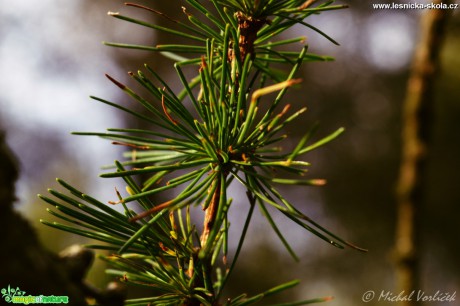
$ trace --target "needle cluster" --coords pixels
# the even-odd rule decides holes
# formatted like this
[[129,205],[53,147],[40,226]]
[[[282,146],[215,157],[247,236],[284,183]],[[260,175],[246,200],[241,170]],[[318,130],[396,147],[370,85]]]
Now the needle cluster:
[[[101,257],[115,268],[106,271],[125,282],[154,288],[159,293],[147,298],[127,300],[125,305],[247,305],[255,303],[265,297],[296,285],[298,281],[289,282],[252,297],[243,294],[233,298],[223,298],[223,289],[237,261],[255,206],[259,208],[290,254],[298,258],[271,216],[269,205],[298,225],[334,246],[358,248],[319,225],[284,197],[278,189],[277,185],[323,185],[325,180],[305,178],[309,163],[300,157],[334,139],[343,132],[342,128],[315,142],[310,142],[315,128],[308,130],[292,151],[285,152],[281,145],[287,136],[282,133],[285,127],[306,111],[305,106],[291,112],[292,105],[282,103],[286,92],[302,80],[294,78],[303,63],[314,61],[326,61],[332,58],[308,53],[306,44],[297,52],[283,50],[286,46],[305,42],[304,37],[275,40],[281,34],[298,23],[318,32],[334,43],[333,39],[303,20],[312,15],[344,7],[329,1],[313,6],[314,1],[274,0],[215,0],[209,1],[185,0],[198,17],[187,8],[182,8],[189,22],[181,22],[148,7],[132,3],[127,6],[148,11],[170,21],[172,28],[163,27],[116,13],[108,13],[113,17],[187,39],[190,44],[162,44],[151,46],[111,43],[106,45],[159,52],[171,60],[183,90],[175,91],[150,65],[129,74],[142,90],[142,94],[108,75],[108,79],[134,101],[143,106],[145,112],[138,112],[98,97],[92,99],[119,109],[150,125],[151,129],[110,128],[105,132],[79,132],[73,134],[99,136],[127,148],[124,161],[114,161],[113,170],[100,175],[107,178],[121,177],[126,184],[126,194],[118,193],[118,200],[110,203],[124,206],[123,214],[61,180],[57,180],[70,194],[49,190],[53,197],[39,196],[57,209],[48,211],[66,223],[41,221],[50,226],[100,241],[87,247],[111,251],[112,255]],[[236,251],[230,264],[227,260],[230,222],[227,215],[233,206],[247,207],[248,215]],[[240,183],[247,191],[247,203],[234,203],[227,190],[232,183]],[[202,224],[192,223],[191,210],[198,206],[204,211]],[[170,199],[158,204],[155,195],[168,194]],[[294,303],[299,305],[326,300],[326,298]],[[186,69],[196,74],[192,79],[186,77]],[[219,258],[223,259],[225,269],[219,268]],[[272,68],[274,64],[285,69]],[[177,191],[173,197],[168,191]]]

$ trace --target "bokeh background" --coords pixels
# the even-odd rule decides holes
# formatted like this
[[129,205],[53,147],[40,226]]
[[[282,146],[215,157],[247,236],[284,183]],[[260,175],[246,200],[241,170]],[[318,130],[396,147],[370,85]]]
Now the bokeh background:
[[[342,46],[336,46],[307,28],[295,27],[288,35],[306,35],[310,52],[335,56],[336,62],[307,64],[302,71],[303,85],[286,99],[295,107],[307,106],[309,110],[300,122],[287,131],[294,140],[315,123],[320,122],[319,137],[343,126],[348,131],[337,140],[304,158],[313,163],[311,176],[328,179],[325,187],[285,189],[284,193],[319,222],[344,237],[370,250],[367,254],[334,248],[280,217],[276,218],[290,243],[294,245],[301,261],[294,262],[259,214],[254,220],[240,261],[229,288],[229,294],[256,293],[294,278],[302,279],[302,283],[288,295],[276,297],[272,301],[334,296],[329,305],[351,306],[364,304],[361,297],[367,291],[395,290],[395,267],[393,254],[396,213],[395,189],[400,159],[401,111],[411,62],[420,31],[420,19],[424,10],[374,10],[371,3],[388,3],[388,1],[349,1],[350,9],[315,15],[307,21],[336,39]],[[141,68],[146,62],[174,84],[178,84],[170,61],[148,52],[115,49],[101,45],[101,40],[151,45],[169,41],[165,35],[106,16],[107,11],[117,11],[166,25],[165,20],[123,6],[123,0],[87,0],[69,1],[43,0],[34,4],[26,0],[3,0],[0,4],[0,129],[6,130],[8,143],[20,161],[21,175],[17,185],[17,208],[34,224],[44,245],[56,252],[69,245],[83,242],[80,238],[46,228],[37,221],[41,218],[50,218],[36,195],[56,186],[54,179],[59,176],[105,202],[116,199],[114,188],[123,189],[121,181],[97,178],[102,166],[122,157],[120,150],[106,141],[95,138],[69,135],[71,131],[101,131],[109,127],[139,126],[119,112],[89,99],[90,94],[121,103],[130,103],[102,74],[108,73],[129,83],[125,72]],[[460,214],[460,136],[460,9],[452,12],[441,56],[441,70],[435,84],[434,118],[423,208],[421,222],[421,289],[428,293],[460,291],[460,229],[457,222]],[[182,1],[138,1],[180,19]],[[103,275],[103,265],[97,262],[88,279],[97,286],[103,286],[109,279]],[[232,211],[232,227],[238,229],[246,209]],[[233,187],[234,195],[243,193],[237,187]],[[438,302],[429,305],[456,305]]]

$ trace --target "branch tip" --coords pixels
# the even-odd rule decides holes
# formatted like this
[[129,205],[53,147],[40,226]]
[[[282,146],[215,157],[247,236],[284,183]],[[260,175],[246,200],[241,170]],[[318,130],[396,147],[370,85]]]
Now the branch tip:
[[327,181],[324,179],[315,179],[311,180],[311,183],[316,186],[323,186],[327,184]]
[[126,86],[113,78],[110,75],[106,74],[105,75],[107,78],[121,89],[124,90],[126,89]]
[[309,7],[315,2],[318,0],[308,0],[302,4],[299,8],[301,10],[303,10]]

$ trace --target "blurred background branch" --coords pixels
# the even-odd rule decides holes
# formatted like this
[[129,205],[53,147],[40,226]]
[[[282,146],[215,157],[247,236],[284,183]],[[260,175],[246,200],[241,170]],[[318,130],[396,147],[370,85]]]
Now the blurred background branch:
[[[443,45],[447,21],[450,11],[441,9],[427,10],[420,23],[421,31],[420,40],[416,49],[407,88],[406,96],[403,104],[402,143],[402,156],[397,191],[397,206],[396,251],[397,268],[396,266],[398,292],[403,291],[407,293],[420,289],[421,284],[419,278],[420,235],[424,232],[421,224],[424,220],[420,219],[420,210],[425,201],[427,187],[426,172],[427,159],[431,151],[433,128],[433,120],[435,116],[434,97],[439,67],[440,55]],[[419,305],[421,302],[414,298],[401,302],[401,305]],[[453,1],[434,1],[435,5],[443,3],[450,5]]]

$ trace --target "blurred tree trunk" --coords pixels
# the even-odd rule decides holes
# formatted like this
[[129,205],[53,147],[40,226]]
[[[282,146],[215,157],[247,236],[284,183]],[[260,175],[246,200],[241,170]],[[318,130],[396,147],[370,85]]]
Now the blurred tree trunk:
[[[63,263],[58,256],[45,250],[39,242],[34,229],[23,217],[13,210],[13,203],[15,199],[14,185],[18,176],[18,172],[16,159],[5,143],[3,134],[0,130],[0,220],[3,232],[0,239],[1,246],[0,259],[2,266],[0,273],[0,289],[5,289],[9,286],[25,291],[27,295],[38,296],[42,295],[67,296],[71,305],[80,306],[86,305],[84,295],[80,288],[71,278]],[[0,298],[0,304],[3,304],[4,298]]]
[[[447,9],[430,9],[423,15],[421,26],[421,37],[416,50],[403,107],[402,140],[402,152],[398,186],[397,187],[397,202],[396,255],[397,266],[396,268],[398,292],[405,291],[406,295],[415,290],[420,289],[418,265],[419,251],[418,246],[419,234],[419,214],[424,197],[424,182],[427,156],[429,152],[430,136],[432,129],[433,105],[433,91],[435,78],[439,64],[439,55],[445,30],[445,26],[449,12]],[[413,297],[411,301],[403,301],[400,305],[411,306],[419,304]],[[449,5],[453,1],[444,1],[443,3]],[[436,5],[442,1],[435,1]]]

